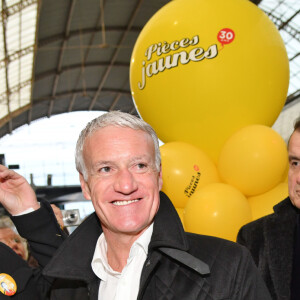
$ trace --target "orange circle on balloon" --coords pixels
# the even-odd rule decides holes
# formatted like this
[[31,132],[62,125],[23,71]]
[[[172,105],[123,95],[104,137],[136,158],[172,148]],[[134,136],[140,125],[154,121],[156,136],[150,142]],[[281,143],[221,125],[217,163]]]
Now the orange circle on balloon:
[[224,29],[220,30],[217,37],[219,42],[223,45],[222,46],[226,44],[230,44],[234,40],[235,36],[235,34],[233,30],[229,28],[222,28]]
[[130,87],[137,110],[144,120],[153,126],[159,137],[164,143],[178,141],[194,144],[204,151],[216,162],[222,145],[236,130],[251,124],[260,124],[272,126],[284,106],[287,94],[289,81],[289,63],[284,43],[276,27],[264,12],[250,1],[240,0],[178,0],[171,1],[157,12],[144,27],[137,40],[133,50],[130,66]]

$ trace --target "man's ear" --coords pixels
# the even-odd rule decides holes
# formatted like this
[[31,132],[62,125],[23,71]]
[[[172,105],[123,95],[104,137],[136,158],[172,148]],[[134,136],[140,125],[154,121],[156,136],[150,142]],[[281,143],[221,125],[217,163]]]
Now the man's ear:
[[91,200],[90,190],[88,184],[84,179],[83,175],[80,173],[79,175],[80,183],[82,191],[83,194],[85,199],[90,200]]
[[163,182],[162,175],[162,168],[160,164],[160,170],[158,176],[159,174],[159,180],[158,178],[159,182],[158,180],[159,188],[159,192],[161,190]]

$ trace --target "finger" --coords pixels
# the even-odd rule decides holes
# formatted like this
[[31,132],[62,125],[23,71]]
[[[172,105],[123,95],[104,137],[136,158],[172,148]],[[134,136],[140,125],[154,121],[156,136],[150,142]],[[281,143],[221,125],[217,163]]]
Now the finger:
[[6,168],[1,170],[0,171],[0,178],[1,182],[4,182],[9,179],[13,178],[18,177],[16,172],[15,172],[12,170]]

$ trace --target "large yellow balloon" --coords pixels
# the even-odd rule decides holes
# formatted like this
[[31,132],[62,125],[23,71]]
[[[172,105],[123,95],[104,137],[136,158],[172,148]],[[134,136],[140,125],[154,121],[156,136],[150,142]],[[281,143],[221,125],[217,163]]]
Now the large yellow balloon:
[[270,126],[275,122],[285,102],[288,88],[289,68],[287,53],[281,37],[275,26],[259,8],[249,1],[241,0],[178,0],[170,2],[156,13],[145,26],[137,39],[132,55],[130,67],[130,84],[133,98],[138,111],[143,119],[152,125],[164,143],[179,140],[196,145],[217,161],[218,154],[224,142],[235,131],[249,124],[262,124]]
[[271,189],[281,182],[287,167],[288,162],[286,145],[282,137],[275,131],[271,128],[263,125],[250,125],[238,131],[229,138],[222,149],[220,154],[218,166],[219,173],[223,181],[239,189],[245,196],[252,196],[264,193]]
[[251,197],[248,198],[249,203],[251,208],[253,220],[255,220],[266,215],[273,213],[273,207],[288,196],[288,184],[285,182],[281,182],[283,183],[279,183],[276,187],[269,191],[263,194]]
[[229,185],[222,183],[213,183],[198,190],[188,201],[184,213],[184,222],[186,231],[202,234],[215,236],[235,241],[239,228],[252,220],[251,211],[249,204],[245,196],[240,191]]
[[160,147],[162,160],[162,172],[163,184],[162,189],[170,198],[176,208],[184,208],[187,201],[192,194],[199,188],[213,182],[219,182],[219,177],[216,166],[206,154],[200,149],[190,144],[182,142],[172,142],[164,144]]

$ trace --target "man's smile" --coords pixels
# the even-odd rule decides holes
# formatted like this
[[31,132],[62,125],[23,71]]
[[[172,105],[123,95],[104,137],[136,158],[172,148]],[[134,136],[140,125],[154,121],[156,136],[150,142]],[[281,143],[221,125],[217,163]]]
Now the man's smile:
[[111,203],[117,206],[122,206],[137,202],[141,200],[141,198],[133,200],[129,200],[115,201]]

